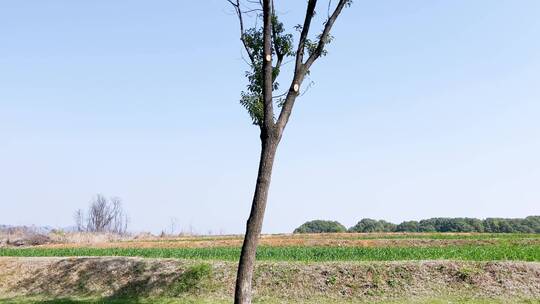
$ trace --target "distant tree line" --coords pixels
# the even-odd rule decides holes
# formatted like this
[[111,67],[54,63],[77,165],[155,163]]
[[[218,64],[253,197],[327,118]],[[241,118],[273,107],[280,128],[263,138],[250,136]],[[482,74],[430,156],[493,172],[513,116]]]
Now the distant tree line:
[[336,221],[317,220],[306,222],[294,230],[294,233],[319,233],[342,232],[445,232],[474,232],[497,233],[540,233],[540,216],[529,216],[525,218],[487,218],[483,220],[474,218],[433,218],[416,221],[405,221],[399,224],[390,223],[384,220],[377,220],[366,218],[362,219],[355,225],[347,230],[343,225]]
[[314,220],[305,223],[299,227],[294,230],[294,233],[328,233],[347,232],[347,228],[338,222],[336,221],[318,220]]

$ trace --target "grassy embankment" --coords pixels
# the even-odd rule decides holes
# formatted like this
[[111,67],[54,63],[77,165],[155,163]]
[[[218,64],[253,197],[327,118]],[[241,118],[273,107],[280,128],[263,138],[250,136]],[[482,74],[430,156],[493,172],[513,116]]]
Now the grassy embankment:
[[[21,298],[9,300],[0,300],[1,304],[92,304],[100,304],[104,303],[111,304],[126,304],[130,303],[147,304],[224,304],[233,303],[231,301],[197,298],[186,298],[182,299],[174,298],[163,298],[139,299],[135,301],[132,299],[83,299],[59,299],[51,300],[35,298],[26,299]],[[368,302],[378,304],[468,304],[539,304],[540,300],[510,300],[506,299],[502,300],[492,299],[443,298],[442,298],[433,299],[410,300],[404,299],[387,301]],[[331,304],[341,304],[342,302],[330,299],[320,299],[308,302],[289,302],[266,300],[255,300],[254,303],[263,304],[282,304],[286,303],[305,304],[318,304],[322,303]],[[354,303],[363,304],[369,303],[367,302],[353,302],[348,301],[345,303],[352,304]]]

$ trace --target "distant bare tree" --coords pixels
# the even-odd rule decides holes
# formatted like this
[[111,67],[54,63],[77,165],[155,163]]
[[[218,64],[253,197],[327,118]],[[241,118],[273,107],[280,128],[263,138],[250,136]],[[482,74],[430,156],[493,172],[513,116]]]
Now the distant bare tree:
[[173,217],[171,217],[170,220],[170,235],[175,235],[176,233],[177,228],[179,220],[177,218]]
[[108,200],[105,196],[98,194],[90,204],[86,218],[83,211],[79,209],[75,213],[75,220],[78,231],[99,232],[109,232],[121,234],[125,234],[127,232],[128,218],[123,210],[120,198],[114,197]]
[[77,231],[80,232],[85,231],[84,216],[82,209],[77,209],[74,215],[74,218],[76,226]]

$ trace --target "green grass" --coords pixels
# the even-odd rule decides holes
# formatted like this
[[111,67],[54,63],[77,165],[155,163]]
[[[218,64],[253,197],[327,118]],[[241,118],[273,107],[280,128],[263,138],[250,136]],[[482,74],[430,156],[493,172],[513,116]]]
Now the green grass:
[[170,288],[169,293],[172,295],[176,296],[191,292],[200,291],[210,289],[213,276],[212,269],[212,265],[203,263],[201,264],[195,265],[186,270],[177,282]]
[[[501,244],[477,246],[470,245],[435,247],[263,247],[258,248],[257,260],[280,261],[305,261],[309,262],[330,261],[382,261],[405,260],[424,260],[445,259],[483,261],[503,260],[540,261],[540,245],[522,245]],[[167,258],[235,261],[239,259],[240,249],[236,247],[202,248],[37,248],[9,248],[0,249],[0,256],[57,256],[61,257],[72,256],[124,256],[154,258]]]
[[104,303],[111,304],[127,304],[129,303],[146,304],[206,304],[231,303],[231,301],[227,301],[212,299],[179,298],[149,298],[145,299],[129,298],[118,298],[112,299],[104,298],[100,299],[96,298],[92,299],[75,299],[69,298],[57,299],[23,298],[16,298],[18,299],[2,300],[0,298],[0,304],[74,304],[100,304]]
[[477,233],[465,234],[443,233],[427,233],[405,234],[380,234],[375,233],[371,234],[357,235],[351,234],[352,238],[347,236],[343,238],[362,239],[444,239],[454,240],[458,239],[469,240],[524,240],[522,239],[540,240],[540,234],[518,233]]
[[[539,304],[540,300],[522,299],[483,299],[465,298],[461,299],[451,298],[437,298],[433,299],[404,299],[389,301],[371,301],[367,302],[360,299],[357,301],[346,300],[348,301],[342,301],[334,299],[318,299],[299,301],[270,300],[268,299],[260,300],[255,299],[253,303],[266,304],[288,303],[318,304],[322,303],[335,304],[345,303],[350,304],[354,303],[363,304],[369,303],[384,304],[479,304]],[[71,299],[67,298],[63,299],[58,299],[16,298],[18,299],[4,300],[0,299],[0,303],[5,304],[28,304],[32,303],[39,304],[99,304],[103,303],[112,304],[125,304],[129,303],[148,304],[218,304],[233,303],[229,300],[197,298],[157,298],[135,299],[131,298],[121,299]]]

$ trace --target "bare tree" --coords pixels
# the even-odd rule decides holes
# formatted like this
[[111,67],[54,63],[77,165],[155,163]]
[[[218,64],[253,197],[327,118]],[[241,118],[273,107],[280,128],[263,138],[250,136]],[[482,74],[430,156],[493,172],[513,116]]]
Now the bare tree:
[[110,223],[109,230],[110,231],[115,233],[124,234],[127,232],[128,219],[127,215],[123,210],[121,202],[121,199],[117,197],[110,198],[110,205],[109,203],[111,217],[112,219]]
[[[333,5],[331,0],[324,6],[327,16],[321,33],[313,38],[309,38],[310,27],[317,7],[317,0],[308,0],[303,24],[295,27],[299,34],[297,47],[293,48],[293,35],[286,33],[275,12],[273,0],[227,0],[232,6],[238,18],[240,27],[240,38],[248,58],[250,69],[246,74],[249,81],[246,92],[242,92],[240,103],[246,108],[254,123],[260,128],[261,150],[257,180],[250,215],[246,225],[246,231],[237,273],[235,296],[235,303],[240,304],[251,303],[251,287],[256,251],[263,221],[276,151],[292,111],[296,99],[300,94],[304,80],[314,62],[327,53],[325,48],[332,39],[330,34],[332,27],[344,8],[351,5],[352,0],[338,0]],[[280,88],[277,80],[285,57],[292,57],[294,64],[292,79],[286,92],[279,94],[273,93]],[[245,28],[245,19],[253,16],[257,21],[255,27]],[[274,114],[274,106],[281,108],[277,120]]]
[[178,222],[179,222],[178,218],[174,217],[171,217],[170,220],[170,235],[175,235],[177,230]]
[[86,230],[86,228],[84,222],[84,213],[82,209],[78,209],[74,214],[75,225],[78,232],[81,232]]
[[125,234],[127,232],[128,218],[123,210],[120,198],[114,197],[108,200],[105,196],[98,194],[92,201],[90,204],[87,215],[85,216],[83,211],[80,209],[75,212],[75,216],[76,226],[78,231],[99,232],[109,232],[121,234]]

